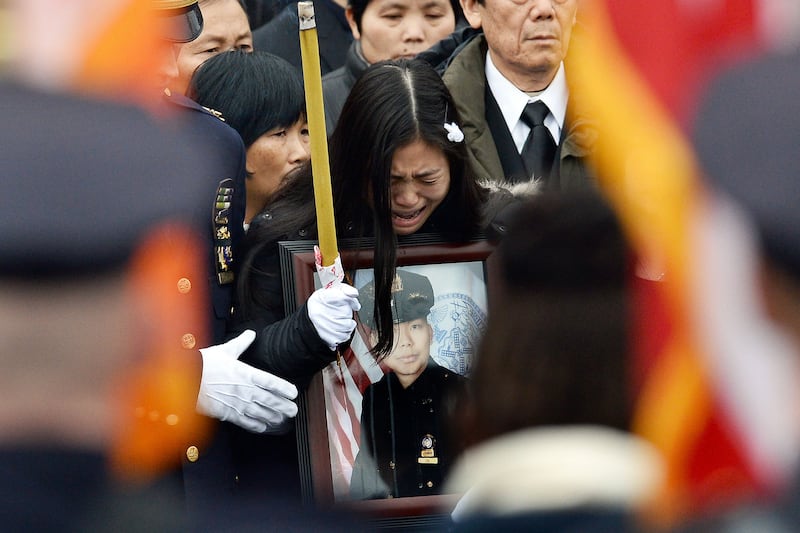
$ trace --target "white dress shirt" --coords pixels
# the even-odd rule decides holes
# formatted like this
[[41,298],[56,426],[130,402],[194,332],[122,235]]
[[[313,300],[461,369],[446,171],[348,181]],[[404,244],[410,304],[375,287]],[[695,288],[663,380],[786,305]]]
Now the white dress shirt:
[[561,64],[554,79],[547,88],[536,96],[532,97],[520,90],[501,74],[492,61],[487,50],[485,69],[487,83],[499,107],[514,141],[518,152],[521,152],[530,130],[529,126],[520,118],[525,107],[528,103],[540,100],[546,104],[550,111],[543,121],[558,146],[566,114],[566,110],[569,93],[566,81],[563,61]]

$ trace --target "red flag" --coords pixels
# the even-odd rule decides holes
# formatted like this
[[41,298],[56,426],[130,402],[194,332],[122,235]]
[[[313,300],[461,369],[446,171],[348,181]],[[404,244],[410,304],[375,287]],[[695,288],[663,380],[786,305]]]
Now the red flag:
[[618,212],[647,270],[657,280],[636,282],[638,334],[635,344],[640,360],[640,388],[635,430],[659,446],[667,462],[667,479],[661,499],[653,507],[663,521],[670,522],[680,514],[775,486],[774,472],[760,468],[718,392],[698,335],[693,297],[692,231],[695,217],[705,209],[707,199],[693,154],[679,125],[688,124],[705,82],[720,68],[757,53],[766,41],[761,34],[757,0],[725,0],[642,2],[635,0],[609,0],[583,3],[580,15],[586,30],[576,35],[570,53],[570,75],[583,90],[577,112],[596,117],[599,133],[593,160],[598,170],[601,187]]
[[652,90],[655,96],[679,120],[689,119],[704,83],[716,70],[731,62],[754,54],[759,39],[757,15],[758,0],[668,0],[653,2],[643,2],[636,0],[607,0],[608,10],[617,38],[636,69]]

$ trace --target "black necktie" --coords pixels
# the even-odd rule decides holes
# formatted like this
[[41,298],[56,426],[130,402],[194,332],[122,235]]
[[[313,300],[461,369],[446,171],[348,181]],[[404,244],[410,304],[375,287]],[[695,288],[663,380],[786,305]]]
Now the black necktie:
[[522,150],[521,155],[528,174],[533,178],[547,180],[549,177],[556,151],[556,145],[550,132],[544,125],[544,119],[549,112],[548,107],[541,100],[527,104],[522,114],[521,118],[531,129]]

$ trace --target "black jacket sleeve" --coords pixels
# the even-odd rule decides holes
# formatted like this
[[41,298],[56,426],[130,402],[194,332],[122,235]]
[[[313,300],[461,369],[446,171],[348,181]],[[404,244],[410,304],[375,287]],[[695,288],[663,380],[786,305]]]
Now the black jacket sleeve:
[[302,388],[307,386],[313,375],[335,360],[336,354],[321,340],[308,316],[307,306],[303,304],[300,308],[285,318],[262,328],[252,346],[243,356],[242,360],[258,368],[268,371],[285,379]]

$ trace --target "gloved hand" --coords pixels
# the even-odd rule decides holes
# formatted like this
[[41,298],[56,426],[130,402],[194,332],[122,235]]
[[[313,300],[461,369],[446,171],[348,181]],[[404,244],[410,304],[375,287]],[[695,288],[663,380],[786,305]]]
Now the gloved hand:
[[353,312],[359,310],[361,306],[358,300],[358,290],[353,286],[343,283],[336,283],[329,287],[316,290],[309,298],[307,302],[308,315],[320,338],[328,345],[331,350],[335,350],[337,345],[348,340],[356,327],[356,323],[353,317]]
[[242,334],[226,343],[205,348],[200,350],[203,360],[203,370],[196,408],[199,413],[224,421],[228,421],[252,432],[273,434],[284,433],[288,428],[289,420],[297,415],[298,407],[293,401],[298,395],[297,388],[291,383],[269,373],[250,366],[237,358],[248,348],[255,338],[255,332],[247,329]]

